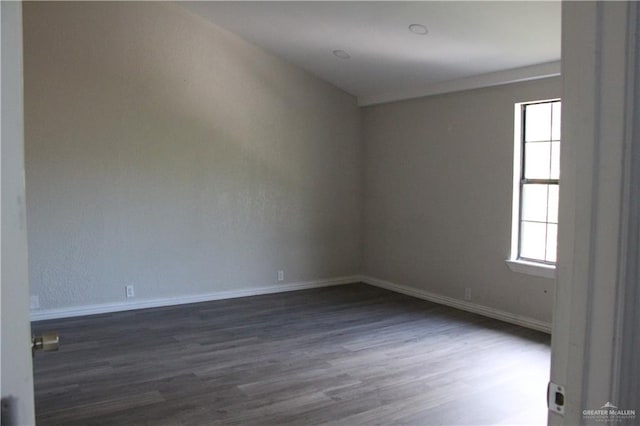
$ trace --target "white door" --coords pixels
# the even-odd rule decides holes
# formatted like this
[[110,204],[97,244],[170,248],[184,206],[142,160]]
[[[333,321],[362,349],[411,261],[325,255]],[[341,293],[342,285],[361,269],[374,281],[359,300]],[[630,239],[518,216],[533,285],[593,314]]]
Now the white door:
[[1,240],[1,348],[0,352],[1,374],[1,388],[3,404],[8,401],[10,420],[6,418],[3,409],[3,425],[35,425],[34,414],[33,383],[29,313],[29,297],[27,267],[27,244],[25,202],[23,90],[22,37],[22,10],[20,2],[2,1],[0,5],[1,23],[1,149]]

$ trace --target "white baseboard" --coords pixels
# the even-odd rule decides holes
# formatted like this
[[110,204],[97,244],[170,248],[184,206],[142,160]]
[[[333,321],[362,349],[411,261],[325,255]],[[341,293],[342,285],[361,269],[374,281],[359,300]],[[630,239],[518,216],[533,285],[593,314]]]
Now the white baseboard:
[[292,283],[273,286],[215,292],[196,295],[190,295],[167,298],[103,304],[54,309],[37,310],[31,312],[31,321],[37,321],[99,314],[193,303],[260,295],[331,286],[360,282],[444,305],[478,314],[551,334],[551,324],[531,318],[518,315],[477,304],[432,293],[422,290],[363,275],[349,276]]
[[518,325],[551,334],[551,324],[546,322],[477,304],[449,297],[436,294],[423,290],[401,285],[367,276],[360,276],[359,281],[382,288],[451,307]]
[[235,298],[300,290],[346,284],[360,282],[360,276],[347,276],[332,278],[292,283],[274,286],[251,288],[239,290],[222,291],[196,295],[190,295],[167,298],[92,305],[65,308],[40,310],[32,311],[30,315],[31,321],[37,321],[90,315],[149,308],[177,305]]

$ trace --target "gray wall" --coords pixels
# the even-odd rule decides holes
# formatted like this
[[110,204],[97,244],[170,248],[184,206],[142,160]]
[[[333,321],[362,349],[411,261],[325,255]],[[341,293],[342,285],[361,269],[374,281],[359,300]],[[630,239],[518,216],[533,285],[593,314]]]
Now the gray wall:
[[560,97],[560,78],[462,92],[358,109],[354,98],[170,3],[25,3],[25,83],[26,157],[31,293],[39,295],[43,310],[124,301],[124,285],[134,284],[138,300],[194,295],[276,285],[276,270],[285,269],[286,283],[360,274],[463,300],[465,287],[471,287],[473,303],[548,322],[552,319],[553,281],[514,273],[505,265],[510,243],[514,102]]
[[362,154],[360,113],[354,98],[170,3],[33,3],[24,3],[26,159],[31,294],[38,294],[43,309],[123,302],[125,284],[135,284],[138,300],[276,285],[276,270],[285,270],[285,283],[349,275],[359,272],[361,250]]
[[511,85],[455,93],[366,108],[364,113],[365,157],[365,207],[363,273],[374,278],[462,300],[465,287],[471,287],[473,303],[546,322],[551,322],[554,281],[512,272],[505,263],[510,251],[511,222],[514,102],[561,97],[561,80],[556,78]]

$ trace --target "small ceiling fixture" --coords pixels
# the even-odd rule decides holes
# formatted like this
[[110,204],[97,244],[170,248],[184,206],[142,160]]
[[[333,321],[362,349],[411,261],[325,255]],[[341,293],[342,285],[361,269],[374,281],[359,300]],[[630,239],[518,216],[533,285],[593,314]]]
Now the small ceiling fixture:
[[346,52],[347,51],[342,50],[334,50],[333,53],[333,55],[341,59],[348,59],[352,57]]
[[427,28],[423,25],[419,24],[412,24],[408,26],[409,30],[415,34],[422,35],[426,35],[428,32]]

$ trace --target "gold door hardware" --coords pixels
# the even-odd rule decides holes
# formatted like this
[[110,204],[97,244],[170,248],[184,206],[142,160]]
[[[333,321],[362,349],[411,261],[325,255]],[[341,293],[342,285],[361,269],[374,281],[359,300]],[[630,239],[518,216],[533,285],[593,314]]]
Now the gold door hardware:
[[59,348],[59,335],[55,332],[47,332],[49,333],[44,333],[40,336],[32,337],[32,352],[34,355],[36,350],[51,351],[57,351]]

